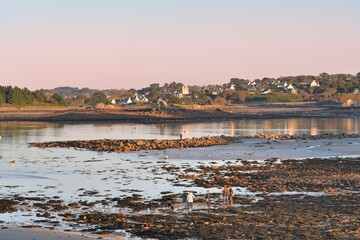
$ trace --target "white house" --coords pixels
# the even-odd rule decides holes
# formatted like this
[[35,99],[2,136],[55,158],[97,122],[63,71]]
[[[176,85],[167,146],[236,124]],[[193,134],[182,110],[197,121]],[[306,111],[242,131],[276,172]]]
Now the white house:
[[310,83],[310,87],[320,87],[320,85],[318,81],[314,80]]
[[286,89],[289,90],[295,89],[293,88],[295,87],[291,84],[287,85]]
[[232,84],[228,84],[227,86],[227,90],[235,90],[235,85],[231,83]]
[[120,104],[125,105],[127,105],[133,103],[131,99],[132,98],[126,98],[122,100],[121,99]]
[[135,94],[131,99],[132,103],[135,103],[140,102],[139,98],[137,94]]
[[178,98],[182,98],[185,96],[183,94],[178,92],[174,92],[174,96],[176,96]]
[[146,97],[147,96],[141,95],[138,97],[140,102],[149,102],[148,98]]
[[187,86],[183,85],[182,87],[181,94],[184,95],[188,95],[189,94],[189,90]]
[[111,102],[112,105],[115,105],[116,104],[116,100],[114,99],[112,99]]

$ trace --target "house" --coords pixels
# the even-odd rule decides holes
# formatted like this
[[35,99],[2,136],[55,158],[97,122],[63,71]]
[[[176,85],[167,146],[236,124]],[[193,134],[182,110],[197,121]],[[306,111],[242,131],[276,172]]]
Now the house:
[[116,100],[114,99],[113,99],[109,102],[113,105],[117,104],[116,103]]
[[149,102],[148,98],[144,95],[140,95],[138,98],[140,102]]
[[131,99],[132,103],[144,103],[149,101],[148,98],[144,95],[139,95],[136,93]]
[[320,87],[320,85],[318,81],[314,80],[310,83],[310,87]]
[[360,89],[356,88],[351,92],[354,94],[359,94],[359,90]]
[[286,86],[286,89],[289,90],[295,89],[293,85],[291,84],[290,84]]
[[215,96],[221,93],[223,90],[221,87],[217,86],[210,86],[212,87],[207,87],[205,90],[206,92],[214,96]]
[[297,94],[297,90],[295,88],[292,84],[288,84],[290,85],[286,85],[288,86],[284,88],[284,92],[291,94]]
[[231,83],[227,85],[227,90],[235,90],[235,85]]
[[188,95],[189,94],[189,90],[187,86],[183,85],[181,90],[181,94],[184,95]]
[[131,104],[133,103],[131,99],[132,98],[126,98],[120,101],[121,106],[122,105],[126,105]]
[[185,96],[183,94],[175,91],[173,95],[178,98],[182,98]]
[[131,99],[132,103],[135,103],[140,102],[139,98],[137,94],[135,94]]

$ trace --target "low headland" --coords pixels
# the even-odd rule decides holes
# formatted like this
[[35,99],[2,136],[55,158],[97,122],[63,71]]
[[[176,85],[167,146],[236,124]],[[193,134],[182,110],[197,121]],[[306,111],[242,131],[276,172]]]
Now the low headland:
[[55,122],[102,122],[135,123],[155,123],[188,122],[197,122],[222,121],[244,119],[269,119],[292,118],[329,118],[360,117],[360,109],[357,107],[342,107],[338,105],[326,105],[315,103],[265,103],[263,104],[229,105],[225,105],[218,106],[214,105],[204,106],[197,105],[184,107],[179,106],[154,108],[146,106],[128,107],[96,108],[79,108],[61,107],[57,108],[41,107],[9,108],[0,108],[0,121],[32,121]]

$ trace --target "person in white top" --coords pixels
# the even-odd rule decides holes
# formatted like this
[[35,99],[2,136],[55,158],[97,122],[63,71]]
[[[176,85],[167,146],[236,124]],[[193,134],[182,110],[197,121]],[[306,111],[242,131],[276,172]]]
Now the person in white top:
[[187,201],[188,212],[193,208],[193,204],[195,197],[193,193],[191,192],[189,192],[187,196],[186,202]]

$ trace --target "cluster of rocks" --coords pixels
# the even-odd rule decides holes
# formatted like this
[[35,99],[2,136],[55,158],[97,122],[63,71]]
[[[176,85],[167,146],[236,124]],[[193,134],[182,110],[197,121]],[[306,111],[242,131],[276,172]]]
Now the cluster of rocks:
[[0,199],[0,214],[2,213],[11,212],[17,211],[16,210],[15,206],[17,203],[15,200],[11,199]]
[[122,140],[108,139],[90,140],[68,141],[60,141],[37,143],[30,143],[30,146],[43,148],[58,147],[62,147],[91,150],[95,151],[122,152],[127,152],[145,150],[161,150],[171,148],[190,148],[205,147],[219,145],[227,145],[233,143],[240,142],[245,139],[260,139],[291,140],[308,140],[331,139],[359,138],[360,134],[332,133],[324,133],[319,135],[299,134],[301,135],[278,134],[262,134],[251,136],[235,136],[235,137],[220,135],[222,136],[205,137],[174,140],[156,140],[158,139],[148,140],[141,139],[135,140]]
[[291,192],[295,191],[300,192],[322,192],[336,194],[341,193],[350,194],[354,191],[360,191],[360,158],[349,159],[307,159],[300,162],[295,160],[285,160],[280,163],[271,159],[264,164],[259,164],[255,162],[242,161],[236,165],[208,166],[202,165],[197,168],[187,169],[181,173],[177,173],[177,178],[191,180],[199,187],[220,187],[226,185],[245,187],[251,191],[256,192]]
[[336,133],[322,133],[317,135],[303,134],[297,134],[293,135],[287,134],[257,134],[259,135],[240,137],[241,138],[247,138],[266,139],[287,140],[309,140],[330,139],[334,139],[355,138],[359,138],[360,134],[337,133]]
[[170,148],[188,148],[205,147],[217,145],[225,145],[233,142],[233,139],[228,137],[222,136],[216,136],[214,137],[204,137],[187,139],[173,140],[118,140],[106,139],[83,141],[58,141],[54,142],[34,143],[30,143],[30,146],[43,148],[58,147],[76,148],[96,151],[119,152],[125,152],[145,150],[160,150]]

